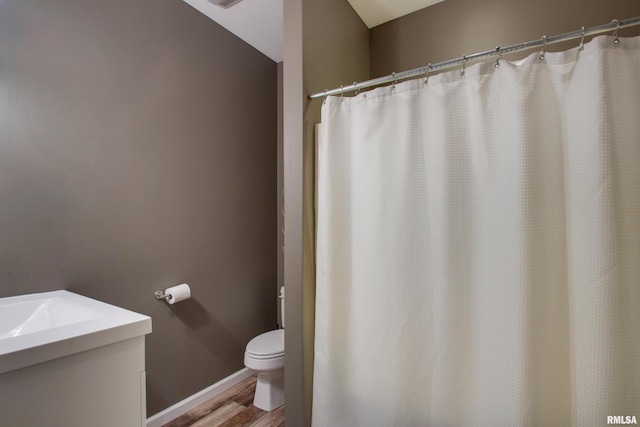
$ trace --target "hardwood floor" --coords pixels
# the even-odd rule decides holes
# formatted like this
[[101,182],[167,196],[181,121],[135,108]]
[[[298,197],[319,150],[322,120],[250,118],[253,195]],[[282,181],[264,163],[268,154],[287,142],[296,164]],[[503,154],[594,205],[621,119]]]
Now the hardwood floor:
[[215,398],[206,402],[167,424],[162,427],[284,427],[284,405],[270,412],[266,412],[259,409],[252,404],[256,382],[255,375],[227,390]]

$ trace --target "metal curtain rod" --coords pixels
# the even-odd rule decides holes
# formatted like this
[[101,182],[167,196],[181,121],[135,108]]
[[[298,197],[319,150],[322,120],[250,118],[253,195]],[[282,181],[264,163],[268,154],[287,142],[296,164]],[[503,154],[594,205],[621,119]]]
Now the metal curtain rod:
[[424,75],[436,70],[441,70],[451,68],[481,58],[486,58],[499,56],[506,53],[511,53],[532,48],[538,46],[551,44],[574,39],[582,38],[581,45],[584,41],[584,37],[600,34],[613,30],[617,43],[618,30],[623,28],[640,25],[640,16],[631,18],[618,21],[614,19],[612,22],[588,28],[583,27],[579,30],[559,35],[549,37],[545,36],[539,39],[527,42],[501,47],[469,55],[464,55],[458,58],[433,64],[429,64],[426,66],[373,79],[358,83],[357,81],[350,85],[313,94],[308,96],[308,100],[315,99],[384,84],[401,80],[420,75]]

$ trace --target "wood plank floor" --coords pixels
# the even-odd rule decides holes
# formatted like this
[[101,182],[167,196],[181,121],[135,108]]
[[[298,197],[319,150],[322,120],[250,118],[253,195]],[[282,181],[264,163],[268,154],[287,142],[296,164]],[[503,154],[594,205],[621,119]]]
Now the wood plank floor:
[[284,427],[284,405],[270,412],[265,412],[252,405],[256,382],[256,378],[254,374],[245,380],[167,424],[162,427]]

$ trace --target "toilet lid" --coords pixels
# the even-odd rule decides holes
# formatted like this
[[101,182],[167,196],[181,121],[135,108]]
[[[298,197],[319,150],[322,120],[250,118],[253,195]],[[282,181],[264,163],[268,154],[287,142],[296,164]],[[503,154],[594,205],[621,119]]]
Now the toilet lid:
[[253,357],[260,358],[270,358],[280,356],[284,354],[284,328],[264,333],[254,338],[247,344],[246,351],[249,354]]

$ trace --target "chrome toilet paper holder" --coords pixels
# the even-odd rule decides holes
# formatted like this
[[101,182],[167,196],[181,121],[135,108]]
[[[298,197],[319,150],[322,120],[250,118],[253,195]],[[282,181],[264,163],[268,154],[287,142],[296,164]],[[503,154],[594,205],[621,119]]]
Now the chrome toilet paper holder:
[[166,295],[164,291],[156,291],[154,295],[155,295],[155,299],[160,300],[165,300],[171,297],[171,295],[167,294]]
[[171,305],[185,300],[191,298],[191,289],[187,283],[182,283],[182,284],[168,288],[163,291],[156,291],[154,295],[157,300],[163,300]]

